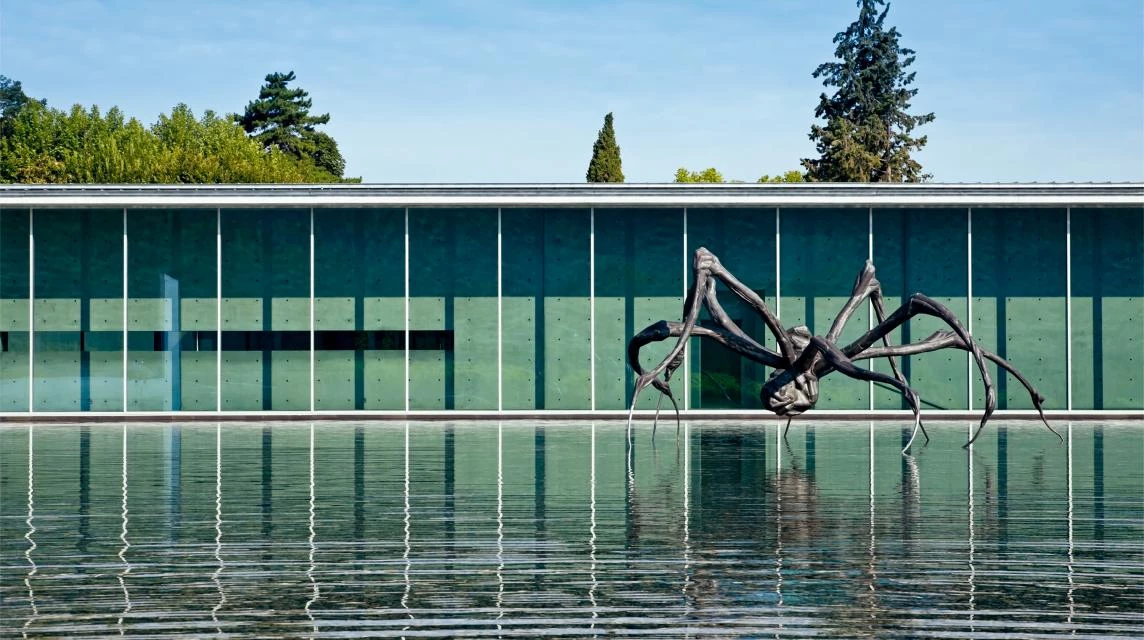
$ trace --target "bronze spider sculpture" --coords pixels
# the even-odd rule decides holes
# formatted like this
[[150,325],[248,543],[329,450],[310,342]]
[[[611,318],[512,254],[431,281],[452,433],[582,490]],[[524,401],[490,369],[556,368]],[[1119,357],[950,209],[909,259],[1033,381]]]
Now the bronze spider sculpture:
[[[1044,425],[1061,439],[1045,419],[1043,408],[1044,397],[1005,359],[980,347],[949,308],[918,292],[887,317],[881,288],[872,263],[868,260],[854,284],[852,295],[842,308],[825,337],[814,336],[805,325],[784,329],[760,296],[737,279],[708,249],[699,247],[694,256],[692,284],[684,301],[683,322],[659,321],[634,336],[628,345],[628,361],[637,376],[628,420],[630,425],[640,392],[651,385],[670,400],[679,418],[679,408],[668,383],[681,364],[688,337],[708,338],[753,361],[775,369],[760,390],[764,407],[789,420],[816,405],[819,392],[819,379],[835,371],[852,378],[888,384],[902,393],[914,413],[914,427],[903,453],[909,450],[919,430],[929,439],[921,423],[919,397],[900,373],[894,356],[909,356],[951,347],[971,352],[985,387],[985,408],[980,424],[965,446],[973,444],[996,408],[996,392],[984,361],[990,360],[1016,378],[1029,393]],[[721,282],[759,314],[776,340],[778,352],[770,350],[745,333],[725,312],[716,297],[716,282]],[[933,315],[948,324],[952,330],[937,331],[919,343],[892,346],[887,336],[916,315]],[[837,341],[849,319],[866,299],[871,303],[879,323],[849,345],[839,345]],[[657,366],[645,371],[639,361],[639,352],[646,344],[677,338],[669,354]],[[857,367],[854,361],[888,357],[893,376]],[[714,326],[708,327],[697,324],[701,306],[706,307]],[[874,346],[881,339],[882,347]]]

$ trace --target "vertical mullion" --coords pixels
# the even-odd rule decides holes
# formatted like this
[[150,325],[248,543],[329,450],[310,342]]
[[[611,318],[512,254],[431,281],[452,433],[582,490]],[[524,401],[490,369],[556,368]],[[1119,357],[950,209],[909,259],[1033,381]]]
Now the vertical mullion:
[[1071,206],[1066,211],[1066,332],[1067,336],[1066,343],[1066,396],[1067,408],[1070,412],[1073,408],[1073,330],[1072,307],[1072,260],[1071,225]]
[[[128,242],[127,219],[127,209],[124,207],[122,223],[122,248],[123,254],[122,275],[123,279],[122,288],[122,406],[122,412],[128,411],[128,284]],[[178,299],[171,303],[178,304]]]
[[[873,209],[871,206],[868,210],[868,261],[873,265],[874,249],[873,220]],[[873,379],[868,382],[868,391],[869,399],[868,404],[869,410],[873,411],[875,408],[874,389],[875,390]],[[868,332],[874,328],[873,313],[873,306],[869,297],[867,298]],[[869,371],[874,371],[874,358],[868,360],[867,367]]]
[[596,411],[596,343],[595,320],[595,306],[596,302],[595,287],[595,219],[593,206],[590,210],[589,257],[589,318],[590,368],[589,372],[590,384],[590,407],[591,411]]
[[[973,337],[973,253],[972,230],[972,207],[968,207],[967,212],[967,331]],[[974,362],[971,351],[966,353],[967,362],[967,407],[968,411],[973,411],[973,368]]]
[[404,409],[407,414],[410,409],[410,280],[410,266],[409,254],[410,246],[409,223],[409,210],[407,206],[404,210]]
[[497,411],[503,411],[503,277],[502,210],[498,207],[497,212],[498,216],[497,221]]
[[781,324],[781,222],[780,207],[775,207],[775,275],[776,279],[775,288],[775,313]]
[[[682,244],[682,287],[684,299],[686,301],[688,289],[688,210],[684,206],[683,211]],[[683,366],[684,373],[683,382],[684,389],[683,394],[683,402],[685,411],[690,408],[690,353],[689,344],[685,343],[683,346],[684,361]]]
[[34,227],[34,209],[29,209],[29,234],[28,238],[29,258],[29,286],[28,309],[29,348],[28,359],[28,412],[34,412],[34,384],[35,376],[34,371],[35,341],[34,309],[35,297],[35,268]]
[[310,207],[309,252],[309,409],[312,413],[315,409],[315,283],[315,246],[314,223],[314,209]]
[[216,213],[216,412],[222,412],[222,377],[221,373],[222,355],[222,257],[221,208],[217,208]]

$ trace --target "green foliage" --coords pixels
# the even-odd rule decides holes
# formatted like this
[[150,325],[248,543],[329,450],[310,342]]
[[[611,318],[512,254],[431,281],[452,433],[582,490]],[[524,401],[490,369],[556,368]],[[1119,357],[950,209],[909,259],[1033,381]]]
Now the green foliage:
[[0,138],[0,182],[43,183],[299,183],[336,181],[335,177],[306,161],[299,161],[277,150],[266,151],[230,119],[209,111],[197,119],[186,105],[180,104],[149,128],[133,118],[129,119],[116,107],[104,114],[96,107],[73,106],[68,112],[50,108],[31,100],[11,119],[10,126]]
[[819,158],[802,160],[809,180],[847,182],[915,182],[927,179],[920,164],[911,157],[911,152],[923,148],[927,141],[925,136],[914,138],[911,130],[934,120],[934,114],[911,115],[907,111],[918,89],[911,88],[916,74],[905,71],[915,60],[915,52],[899,45],[900,34],[894,27],[886,28],[884,23],[889,7],[877,10],[886,0],[858,0],[860,11],[858,19],[835,36],[837,62],[824,63],[814,71],[814,78],[823,78],[823,85],[838,88],[832,97],[822,93],[815,111],[816,117],[825,120],[825,125],[813,125],[809,137],[815,141]]
[[[25,94],[22,88],[22,83],[11,79],[4,75],[0,75],[0,118],[6,121],[14,116],[27,104],[34,101]],[[37,102],[42,105],[46,103],[43,99]]]
[[257,100],[249,102],[243,115],[236,118],[241,127],[266,149],[277,149],[300,160],[307,159],[317,166],[338,177],[343,176],[345,163],[338,149],[336,141],[327,134],[317,131],[315,127],[329,122],[330,114],[310,115],[309,110],[312,105],[307,92],[299,88],[288,88],[288,84],[295,79],[294,71],[283,74],[277,72],[266,75]]
[[624,183],[620,150],[616,142],[612,113],[608,113],[605,117],[603,126],[593,147],[593,154],[586,175],[587,183]]
[[806,176],[802,171],[794,170],[790,170],[780,174],[773,176],[765,174],[756,181],[758,183],[801,183],[806,181]]
[[712,167],[697,172],[681,167],[675,172],[674,183],[724,183],[725,181],[723,176],[719,171]]

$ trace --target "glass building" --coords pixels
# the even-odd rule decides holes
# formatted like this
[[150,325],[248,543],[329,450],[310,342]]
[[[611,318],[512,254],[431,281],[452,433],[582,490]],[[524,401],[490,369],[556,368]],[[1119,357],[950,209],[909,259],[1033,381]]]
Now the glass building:
[[[98,186],[0,186],[0,419],[57,414],[248,416],[256,412],[398,415],[609,415],[626,411],[633,383],[625,348],[630,337],[654,321],[680,319],[695,249],[706,246],[790,326],[801,324],[825,335],[867,258],[873,260],[891,311],[916,291],[948,304],[983,346],[1010,360],[1047,397],[1046,408],[1064,412],[1144,412],[1144,185],[750,185]],[[690,416],[762,411],[758,391],[769,370],[695,338],[672,384]],[[946,350],[905,359],[904,372],[930,412],[967,412],[983,406],[983,390],[966,352]],[[859,414],[902,411],[906,405],[895,391],[836,375],[823,380],[818,410]],[[760,318],[726,290],[720,300],[746,332],[773,345]],[[1030,410],[1030,399],[1016,380],[994,370],[1001,411]],[[892,336],[900,342],[917,342],[943,326],[934,318],[918,317]],[[873,320],[863,304],[841,336],[847,341],[867,330]],[[645,364],[666,352],[663,343],[646,348]],[[655,394],[646,394],[640,408],[654,409]]]

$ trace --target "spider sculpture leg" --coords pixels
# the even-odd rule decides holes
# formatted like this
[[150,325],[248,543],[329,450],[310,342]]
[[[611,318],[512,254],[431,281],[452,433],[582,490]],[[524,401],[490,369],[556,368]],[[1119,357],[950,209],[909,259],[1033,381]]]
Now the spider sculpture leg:
[[[683,323],[673,323],[676,327],[667,334],[662,333],[665,325],[658,323],[649,327],[633,338],[628,347],[629,363],[637,374],[628,420],[630,426],[640,391],[652,385],[674,401],[667,381],[672,373],[682,364],[683,354],[687,339],[694,335],[712,337],[717,334],[723,336],[731,347],[745,357],[756,356],[762,364],[783,369],[794,359],[794,352],[788,336],[760,296],[744,285],[723,267],[716,256],[702,247],[696,251],[693,266],[693,280],[684,303]],[[784,355],[780,356],[764,347],[744,333],[729,317],[715,299],[716,280],[722,282],[761,315],[776,339]],[[663,340],[669,337],[677,337],[676,341],[670,352],[658,365],[645,372],[638,363],[639,348],[653,341]],[[707,308],[718,328],[715,333],[700,331],[698,320],[701,304]],[[665,375],[663,380],[658,379],[661,373]]]
[[[886,318],[883,295],[880,283],[875,276],[875,269],[871,260],[867,260],[862,270],[856,279],[852,295],[839,313],[827,334],[826,339],[831,342],[837,344],[838,339],[852,315],[859,307],[861,302],[869,299],[879,323],[884,322]],[[889,362],[894,376],[899,382],[906,383],[894,357],[889,356]],[[887,335],[883,335],[882,340],[885,347],[891,346]]]
[[[945,348],[954,348],[970,351],[969,346],[951,331],[938,331],[919,343],[882,348],[871,348],[856,355],[851,359],[858,360],[881,357],[906,356],[930,352]],[[999,356],[985,349],[981,349],[982,355],[1016,378],[1028,392],[1044,426],[1063,442],[1063,437],[1051,427],[1044,414],[1043,404],[1045,399],[1013,365]],[[980,426],[967,445],[972,444],[980,432]]]
[[985,406],[983,415],[977,431],[970,443],[982,429],[996,408],[996,392],[986,366],[983,352],[954,314],[947,307],[923,294],[915,293],[886,319],[842,350],[847,357],[852,358],[867,350],[876,342],[915,316],[921,314],[937,317],[950,326],[954,333],[965,345],[972,354],[981,375],[985,389]]
[[823,360],[830,368],[852,378],[884,383],[896,387],[906,398],[913,412],[915,420],[913,431],[909,440],[903,449],[903,453],[909,450],[921,425],[920,416],[920,403],[918,395],[909,385],[894,377],[859,367],[840,349],[833,343],[819,336],[813,336],[810,341],[804,353],[816,351],[822,356]]

